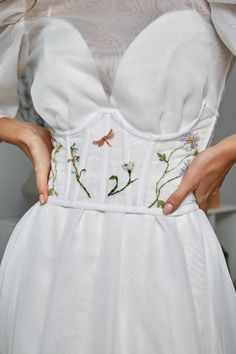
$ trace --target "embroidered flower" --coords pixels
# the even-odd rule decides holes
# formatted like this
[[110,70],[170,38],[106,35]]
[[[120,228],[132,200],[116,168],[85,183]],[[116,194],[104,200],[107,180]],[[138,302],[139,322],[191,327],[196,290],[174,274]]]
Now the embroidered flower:
[[131,172],[133,170],[134,166],[134,162],[132,161],[128,161],[130,162],[124,162],[126,163],[122,164],[122,167],[129,172]]
[[180,176],[184,175],[186,172],[188,168],[191,163],[191,160],[186,160],[188,161],[184,161],[183,165],[180,170]]
[[[156,183],[156,188],[155,190],[156,196],[153,202],[149,204],[149,208],[155,205],[157,207],[163,207],[165,203],[160,197],[161,191],[164,186],[174,180],[184,175],[188,168],[192,160],[185,160],[190,157],[194,157],[198,155],[199,151],[198,150],[198,143],[200,139],[198,132],[190,131],[180,136],[179,140],[183,142],[182,145],[172,150],[168,156],[164,153],[157,152],[158,160],[161,161],[166,165],[161,176]],[[176,152],[176,151],[183,149],[189,151],[178,163],[171,167],[170,166],[171,158]],[[182,163],[180,171],[178,175],[177,174],[170,178],[164,181],[163,180],[169,173],[177,169]]]
[[128,161],[130,162],[125,162],[121,165],[128,173],[128,179],[127,183],[123,187],[118,190],[118,185],[119,183],[118,176],[114,175],[110,176],[109,179],[109,180],[113,180],[115,181],[115,185],[108,194],[108,196],[116,194],[122,191],[126,188],[132,183],[136,181],[139,178],[135,178],[134,180],[131,179],[131,175],[134,167],[134,162],[132,161]]
[[184,134],[180,137],[180,141],[183,141],[186,145],[185,144],[185,149],[189,151],[198,148],[198,143],[200,139],[198,132],[193,132],[191,131]]
[[104,143],[105,142],[110,146],[112,146],[111,143],[109,143],[108,139],[111,139],[114,135],[114,133],[112,129],[110,129],[108,133],[99,139],[98,140],[94,140],[93,143],[94,144],[99,145],[97,146],[102,146]]
[[71,158],[66,161],[73,163],[72,164],[73,170],[72,172],[75,176],[77,181],[82,188],[88,196],[89,198],[91,197],[90,194],[86,188],[81,181],[81,176],[82,172],[86,172],[86,170],[85,168],[80,171],[79,171],[77,167],[77,163],[80,159],[80,156],[78,155],[76,155],[76,153],[78,150],[76,143],[73,143],[70,147],[71,154]]

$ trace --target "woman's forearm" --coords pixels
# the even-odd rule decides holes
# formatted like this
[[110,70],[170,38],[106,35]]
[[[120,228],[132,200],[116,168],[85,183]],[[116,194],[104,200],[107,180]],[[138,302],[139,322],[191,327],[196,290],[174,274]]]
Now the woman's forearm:
[[3,141],[7,143],[13,144],[21,148],[23,146],[21,145],[28,146],[31,144],[32,139],[34,139],[39,133],[39,129],[42,128],[38,126],[29,122],[26,122],[6,117],[2,117],[1,119],[0,117],[0,141]]
[[228,136],[219,141],[215,146],[218,150],[220,155],[224,158],[226,163],[234,165],[232,164],[236,163],[236,134],[234,134],[229,136]]
[[6,117],[2,117],[0,120],[0,140],[17,146],[31,159],[35,172],[36,182],[36,186],[39,197],[41,204],[43,204],[47,201],[48,195],[48,177],[50,169],[50,165],[51,153],[53,147],[52,145],[50,132],[45,128],[30,122],[19,121],[19,120]]

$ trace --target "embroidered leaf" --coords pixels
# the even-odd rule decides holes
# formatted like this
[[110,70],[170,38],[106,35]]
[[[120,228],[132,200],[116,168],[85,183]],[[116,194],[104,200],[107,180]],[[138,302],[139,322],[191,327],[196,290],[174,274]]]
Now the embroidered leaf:
[[109,177],[109,180],[118,180],[118,177],[114,175],[113,175]]
[[108,196],[116,193],[113,193],[117,190],[118,186],[118,177],[115,175],[113,175],[109,177],[109,180],[115,180],[115,185],[108,194]]
[[164,153],[165,154],[157,153],[159,157],[159,160],[162,161],[167,162],[166,158],[166,154]]
[[79,174],[79,177],[81,177],[82,172],[86,172],[86,169],[85,168],[81,170]]
[[62,144],[58,143],[55,147],[55,153],[58,153],[60,150],[62,146]]
[[162,207],[163,208],[165,204],[165,202],[164,201],[159,199],[157,202],[157,207]]
[[56,154],[60,152],[60,151],[63,146],[61,143],[57,142],[58,141],[54,138],[52,139],[54,147],[51,154],[51,159],[55,165],[51,167],[49,181],[51,181],[52,185],[48,192],[48,195],[51,196],[55,195],[58,196],[58,194],[55,189],[55,183],[57,176],[57,163]]
[[54,188],[50,188],[48,192],[48,196],[53,196],[54,195],[58,196],[58,194]]
[[[197,156],[199,154],[198,147],[198,143],[200,139],[198,132],[189,131],[181,136],[179,140],[183,142],[182,144],[171,151],[167,157],[165,153],[161,153],[157,152],[160,161],[167,162],[164,170],[160,177],[156,182],[156,186],[155,191],[156,195],[154,201],[148,205],[148,209],[154,206],[163,207],[165,203],[160,199],[161,189],[167,184],[176,179],[181,177],[186,171],[192,159],[187,161],[186,159],[190,157],[192,158]],[[171,167],[170,166],[170,161],[177,150],[185,150],[190,152],[182,157],[178,163]],[[182,163],[181,169],[178,175],[163,181],[164,177],[171,172],[177,169]]]

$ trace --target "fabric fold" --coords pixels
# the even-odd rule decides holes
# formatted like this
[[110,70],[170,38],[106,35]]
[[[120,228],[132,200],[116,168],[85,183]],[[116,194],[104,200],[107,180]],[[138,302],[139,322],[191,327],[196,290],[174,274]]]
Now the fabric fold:
[[22,0],[18,0],[14,1],[5,1],[0,4],[0,117],[7,117],[14,118],[17,112],[19,104],[18,94],[17,90],[18,86],[18,78],[22,73],[26,65],[28,48],[24,22],[22,15],[25,9],[25,2]]
[[211,18],[217,32],[225,44],[234,55],[236,55],[236,0],[208,0],[211,10]]

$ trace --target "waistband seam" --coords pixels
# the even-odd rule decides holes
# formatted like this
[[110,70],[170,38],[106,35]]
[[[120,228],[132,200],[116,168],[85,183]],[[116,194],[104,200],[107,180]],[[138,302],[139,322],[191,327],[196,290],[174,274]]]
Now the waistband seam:
[[177,208],[173,213],[166,215],[163,213],[162,208],[158,208],[154,209],[145,207],[135,206],[127,206],[121,205],[94,203],[78,202],[74,202],[67,200],[59,199],[55,199],[49,198],[47,204],[75,209],[81,209],[98,211],[117,212],[123,213],[140,214],[168,217],[169,216],[179,216],[190,212],[199,209],[199,205],[197,204],[195,200],[188,201]]

